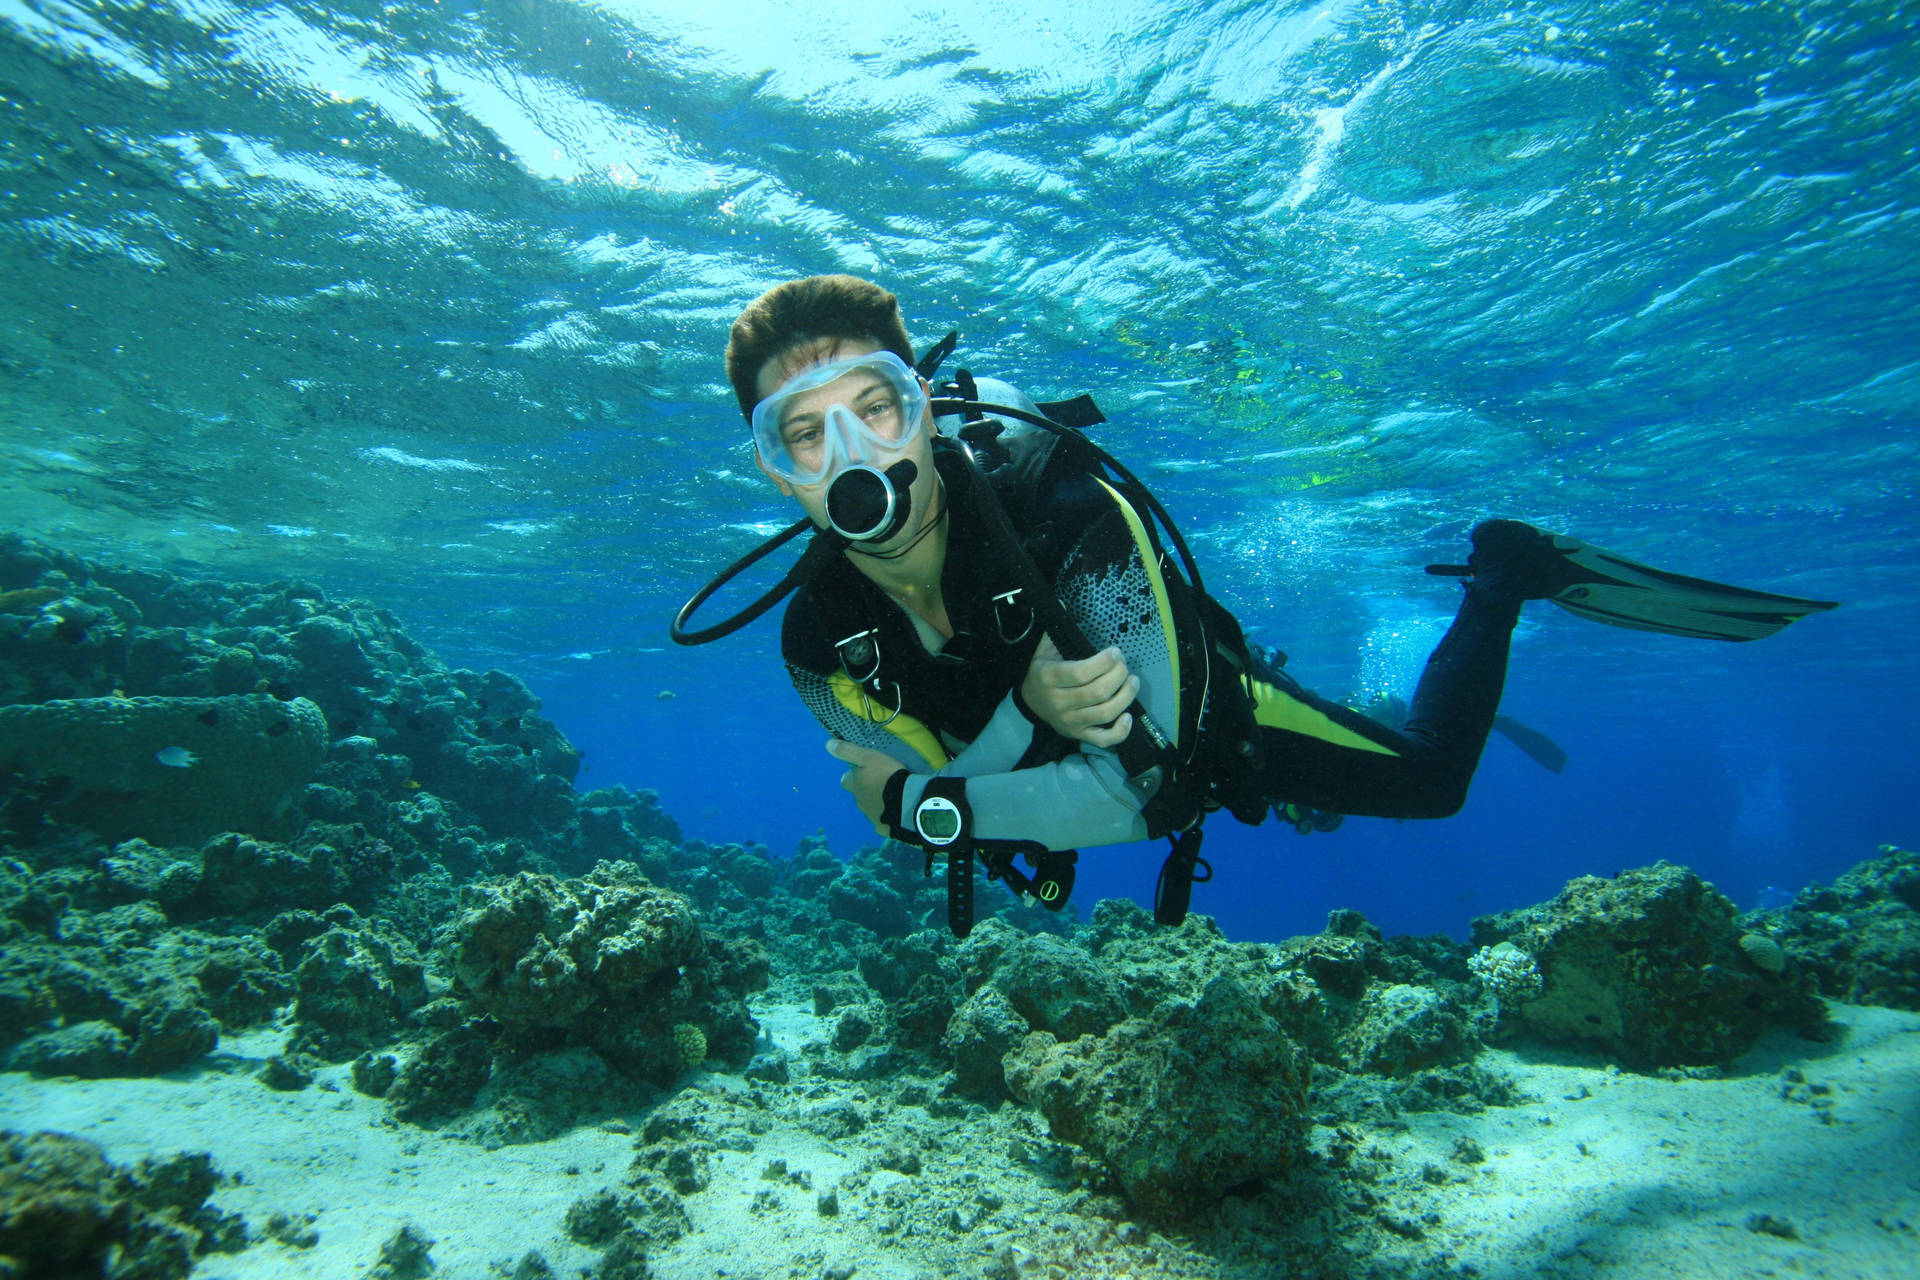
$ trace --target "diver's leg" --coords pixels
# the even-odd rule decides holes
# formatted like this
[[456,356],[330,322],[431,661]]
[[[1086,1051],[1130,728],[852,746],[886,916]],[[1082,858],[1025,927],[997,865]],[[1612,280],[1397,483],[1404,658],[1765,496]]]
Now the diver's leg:
[[1269,800],[1358,815],[1402,818],[1447,816],[1459,810],[1489,733],[1502,692],[1512,630],[1518,618],[1520,595],[1500,587],[1490,576],[1469,586],[1455,621],[1430,658],[1414,695],[1405,728],[1397,730],[1314,694],[1279,672],[1258,673],[1251,685],[1261,730],[1262,771]]

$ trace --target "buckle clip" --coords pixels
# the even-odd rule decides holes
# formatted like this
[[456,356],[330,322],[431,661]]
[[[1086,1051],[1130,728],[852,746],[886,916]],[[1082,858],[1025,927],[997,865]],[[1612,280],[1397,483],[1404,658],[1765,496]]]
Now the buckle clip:
[[1031,634],[1036,621],[1035,612],[1031,607],[1025,607],[1025,620],[1017,634],[1009,635],[1005,611],[1010,610],[1025,590],[1021,587],[1017,587],[991,597],[996,628],[1001,642],[1009,645],[1018,644]]

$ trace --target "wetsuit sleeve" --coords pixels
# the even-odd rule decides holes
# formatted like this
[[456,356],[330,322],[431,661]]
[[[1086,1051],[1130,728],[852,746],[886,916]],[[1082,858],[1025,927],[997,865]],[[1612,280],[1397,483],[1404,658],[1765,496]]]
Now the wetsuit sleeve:
[[[1095,649],[1117,645],[1142,683],[1139,700],[1156,723],[1170,728],[1180,723],[1178,653],[1171,602],[1143,522],[1115,491],[1088,476],[1061,497],[1061,526],[1082,528],[1055,575],[1055,592]],[[939,772],[968,777],[967,795],[976,839],[1037,842],[1055,850],[1140,840],[1151,834],[1141,812],[1148,797],[1129,783],[1126,769],[1112,751],[1083,745],[1065,759],[997,770],[944,768]],[[925,777],[909,777],[902,792],[901,812],[911,814],[925,791]],[[1009,715],[1025,720],[1010,696],[995,713],[994,723]]]
[[1036,734],[1035,726],[1022,710],[1013,694],[1008,694],[1000,703],[980,734],[938,772],[948,776],[973,777],[1014,770],[1033,747]]

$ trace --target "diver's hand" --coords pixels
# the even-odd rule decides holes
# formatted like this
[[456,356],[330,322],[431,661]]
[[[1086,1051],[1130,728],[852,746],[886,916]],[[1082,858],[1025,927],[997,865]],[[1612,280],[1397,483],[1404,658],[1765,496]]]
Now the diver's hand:
[[899,762],[884,753],[835,738],[826,743],[828,754],[851,766],[841,778],[841,786],[851,793],[861,811],[883,836],[889,834],[882,822],[884,788],[893,775],[905,771]]
[[1049,636],[1043,635],[1022,685],[1020,695],[1031,712],[1060,735],[1100,747],[1113,747],[1125,739],[1133,721],[1127,710],[1140,689],[1140,680],[1131,674],[1118,648],[1109,648],[1081,661],[1065,661]]

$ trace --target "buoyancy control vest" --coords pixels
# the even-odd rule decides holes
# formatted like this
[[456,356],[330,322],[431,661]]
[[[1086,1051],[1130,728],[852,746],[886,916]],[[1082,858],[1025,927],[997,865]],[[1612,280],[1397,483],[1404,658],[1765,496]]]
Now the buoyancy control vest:
[[[1134,475],[1084,436],[1084,429],[1105,420],[1089,396],[1037,407],[1047,422],[1007,421],[1004,407],[981,405],[971,376],[964,370],[937,392],[936,407],[957,402],[967,419],[953,433],[1004,515],[998,523],[1001,539],[1017,538],[1027,567],[1055,563],[1074,531],[1057,528],[1046,500],[1068,472],[1088,475],[1107,483],[1139,516],[1137,528],[1146,540],[1139,553],[1153,562],[1165,588],[1179,654],[1181,724],[1155,727],[1136,702],[1133,733],[1118,751],[1131,774],[1149,766],[1163,773],[1142,812],[1152,835],[1170,837],[1172,846],[1155,891],[1155,917],[1163,923],[1178,923],[1186,913],[1192,883],[1210,878],[1211,870],[1199,856],[1201,822],[1212,809],[1225,808],[1242,822],[1258,826],[1270,808],[1260,781],[1260,739],[1247,686],[1248,654],[1239,623],[1200,585],[1198,569],[1170,517]],[[1093,650],[1053,596],[1050,584],[1028,572],[1024,585],[1046,599],[1047,628],[1065,657],[1089,655]],[[1178,546],[1178,559],[1163,544],[1159,528]]]

